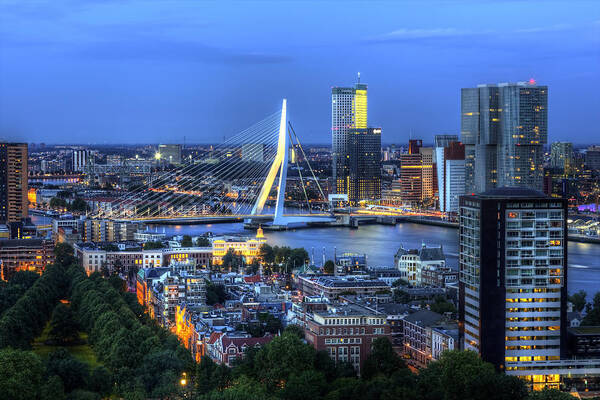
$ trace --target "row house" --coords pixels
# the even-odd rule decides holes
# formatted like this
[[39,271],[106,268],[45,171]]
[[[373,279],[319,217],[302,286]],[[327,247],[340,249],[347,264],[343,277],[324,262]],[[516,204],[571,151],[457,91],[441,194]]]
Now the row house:
[[232,367],[236,360],[243,358],[248,349],[253,348],[259,349],[268,343],[273,339],[273,335],[268,335],[256,338],[248,335],[238,335],[221,332],[213,332],[208,339],[206,346],[207,354],[211,359],[217,363]]

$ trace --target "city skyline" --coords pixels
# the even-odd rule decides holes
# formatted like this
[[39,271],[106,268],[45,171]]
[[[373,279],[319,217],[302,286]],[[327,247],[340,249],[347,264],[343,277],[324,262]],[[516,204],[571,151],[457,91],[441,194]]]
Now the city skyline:
[[[599,78],[593,71],[598,70],[597,46],[600,13],[592,2],[547,2],[497,2],[483,5],[469,1],[436,4],[423,10],[405,4],[379,3],[338,8],[335,2],[311,7],[259,3],[251,8],[244,4],[229,5],[180,2],[173,8],[163,2],[152,2],[141,9],[136,1],[125,3],[37,3],[35,8],[15,2],[2,4],[0,67],[3,76],[0,97],[0,135],[3,140],[54,143],[108,144],[113,143],[184,143],[218,143],[276,109],[283,96],[290,100],[290,118],[305,143],[328,143],[330,88],[350,84],[359,71],[371,88],[371,125],[381,126],[386,133],[383,143],[403,143],[411,136],[427,139],[441,133],[458,134],[460,129],[460,88],[486,83],[523,81],[532,78],[549,87],[549,142],[568,139],[578,145],[596,134]],[[371,21],[376,23],[363,23],[359,33],[341,29],[343,23]],[[485,19],[492,13],[498,18]]]

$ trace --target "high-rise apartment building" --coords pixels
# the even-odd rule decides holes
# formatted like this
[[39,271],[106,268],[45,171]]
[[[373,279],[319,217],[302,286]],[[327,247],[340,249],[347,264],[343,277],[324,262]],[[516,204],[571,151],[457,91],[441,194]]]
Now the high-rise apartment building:
[[353,87],[332,87],[332,172],[335,190],[339,194],[348,194],[350,174],[349,148],[351,137],[350,130],[355,129],[367,129],[367,85],[358,83]]
[[408,154],[400,154],[400,184],[402,201],[406,203],[416,203],[433,198],[435,190],[434,177],[434,147],[422,147],[422,140],[409,140]]
[[438,188],[438,195],[440,212],[458,212],[459,197],[465,193],[465,146],[461,143],[457,141],[453,141],[442,147],[435,147]]
[[19,222],[28,216],[28,147],[26,143],[0,143],[0,223]]
[[547,86],[538,86],[534,81],[480,85],[476,88],[467,88],[461,90],[461,139],[465,146],[465,162],[466,168],[465,179],[467,192],[480,193],[496,187],[511,186],[529,187],[541,191],[543,175],[543,146],[547,141]]
[[550,164],[551,168],[556,168],[562,170],[565,174],[569,174],[572,167],[574,163],[574,156],[572,143],[568,142],[555,142],[551,144]]
[[476,351],[483,359],[509,374],[519,375],[535,387],[555,386],[558,374],[550,372],[526,372],[525,368],[537,365],[541,366],[540,370],[549,370],[566,353],[567,251],[567,202],[562,199],[550,198],[533,189],[514,187],[501,187],[476,195],[465,195],[460,198],[459,281],[459,316],[460,340],[464,349]]
[[355,203],[361,200],[376,200],[381,198],[381,128],[363,128],[361,129],[350,129],[348,133],[349,137],[347,150],[348,160],[348,169],[349,175],[347,193],[350,202]]

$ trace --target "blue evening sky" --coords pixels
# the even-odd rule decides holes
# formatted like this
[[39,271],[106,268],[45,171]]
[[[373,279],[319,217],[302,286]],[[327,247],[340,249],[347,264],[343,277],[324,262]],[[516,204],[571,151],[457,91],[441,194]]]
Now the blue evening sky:
[[330,143],[330,87],[354,84],[358,71],[369,86],[369,125],[382,127],[384,143],[406,143],[410,134],[431,143],[434,134],[460,132],[460,88],[478,84],[534,79],[549,86],[549,140],[570,140],[577,143],[600,142],[600,1],[411,1],[219,2],[172,0],[0,0],[0,139],[53,143],[143,143],[176,142],[219,142],[277,110],[283,97],[288,97],[289,116],[304,143]]

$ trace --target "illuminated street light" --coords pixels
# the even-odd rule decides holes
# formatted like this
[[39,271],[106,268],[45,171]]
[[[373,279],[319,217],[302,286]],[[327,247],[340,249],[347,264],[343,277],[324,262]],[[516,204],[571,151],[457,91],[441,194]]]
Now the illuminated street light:
[[161,158],[161,154],[160,152],[156,152],[154,156],[156,160],[160,160]]

